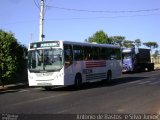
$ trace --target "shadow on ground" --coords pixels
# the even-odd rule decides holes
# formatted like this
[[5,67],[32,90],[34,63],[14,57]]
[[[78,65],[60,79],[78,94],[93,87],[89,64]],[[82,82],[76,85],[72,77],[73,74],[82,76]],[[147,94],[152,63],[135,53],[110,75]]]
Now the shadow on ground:
[[114,79],[111,81],[110,82],[106,82],[106,80],[104,80],[97,82],[85,83],[81,86],[78,88],[73,87],[75,86],[60,87],[54,88],[50,90],[41,89],[43,90],[41,91],[72,91],[81,90],[90,89],[104,87],[110,87],[118,85],[127,83],[140,80],[143,79],[149,78],[147,77],[124,77],[122,78]]

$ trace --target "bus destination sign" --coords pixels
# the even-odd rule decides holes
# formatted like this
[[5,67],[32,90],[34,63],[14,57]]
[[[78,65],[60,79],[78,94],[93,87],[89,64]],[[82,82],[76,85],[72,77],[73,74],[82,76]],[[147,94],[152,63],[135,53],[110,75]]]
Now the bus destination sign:
[[51,47],[59,47],[60,45],[59,41],[54,41],[50,42],[43,42],[31,43],[30,49],[31,48],[38,48]]

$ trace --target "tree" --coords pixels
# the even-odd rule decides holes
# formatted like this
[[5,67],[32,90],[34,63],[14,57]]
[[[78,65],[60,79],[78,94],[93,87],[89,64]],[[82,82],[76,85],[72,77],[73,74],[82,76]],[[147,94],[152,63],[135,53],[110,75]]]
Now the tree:
[[125,37],[123,36],[114,36],[110,37],[110,38],[113,44],[118,45],[120,45],[122,47],[123,46],[123,42],[125,39]]
[[133,41],[125,40],[123,42],[123,46],[129,48],[135,47],[134,42]]
[[150,48],[152,52],[152,49],[158,48],[158,46],[157,42],[152,42],[148,41],[150,42],[146,42],[142,44]]
[[4,82],[16,79],[16,74],[24,69],[24,67],[25,61],[24,63],[25,58],[24,53],[27,53],[27,51],[26,47],[25,47],[17,42],[16,38],[15,38],[13,33],[6,32],[2,30],[0,30],[0,81],[1,79],[3,86],[4,84]]
[[157,42],[145,42],[147,43],[143,43],[143,44],[151,49],[151,48],[156,49],[154,48],[158,48],[158,46]]
[[98,31],[97,32],[87,39],[84,40],[87,42],[91,42],[89,43],[95,42],[96,43],[105,44],[110,42],[108,39],[108,37],[104,31],[102,30]]
[[159,51],[157,49],[153,55],[153,56],[155,59],[158,55]]
[[136,39],[134,42],[136,47],[137,45],[138,49],[141,45],[141,40],[139,39]]

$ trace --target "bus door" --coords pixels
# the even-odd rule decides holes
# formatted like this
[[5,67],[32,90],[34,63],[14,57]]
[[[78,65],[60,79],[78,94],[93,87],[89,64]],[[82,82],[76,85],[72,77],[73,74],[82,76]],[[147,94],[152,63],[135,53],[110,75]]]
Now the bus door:
[[73,73],[74,75],[73,71],[74,73],[73,68],[73,55],[72,46],[67,44],[65,44],[64,47],[64,65],[65,71],[64,69],[65,75],[66,78],[64,78],[68,80],[66,81],[71,81],[75,78],[74,77]]

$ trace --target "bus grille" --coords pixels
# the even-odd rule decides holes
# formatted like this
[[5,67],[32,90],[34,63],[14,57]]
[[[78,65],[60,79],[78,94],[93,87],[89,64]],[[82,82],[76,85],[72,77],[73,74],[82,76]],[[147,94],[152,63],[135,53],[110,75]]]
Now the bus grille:
[[36,73],[36,76],[39,77],[52,76],[53,74],[53,72],[48,72],[50,73]]

